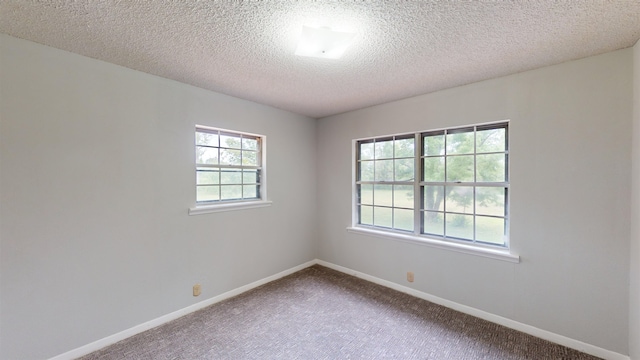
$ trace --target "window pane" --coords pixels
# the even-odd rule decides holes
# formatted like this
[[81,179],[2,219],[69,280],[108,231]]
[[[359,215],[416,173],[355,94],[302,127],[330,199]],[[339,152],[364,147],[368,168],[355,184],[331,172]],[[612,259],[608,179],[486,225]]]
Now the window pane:
[[447,164],[447,173],[446,177],[448,182],[453,182],[457,181],[464,182],[474,182],[474,174],[473,155],[469,155],[467,156],[454,156],[446,158]]
[[202,132],[196,132],[196,145],[202,145],[215,146],[215,147],[219,146],[218,138],[218,134],[213,134]]
[[414,158],[408,159],[398,159],[394,160],[395,168],[395,181],[412,181],[414,178]]
[[445,208],[446,212],[456,212],[460,213],[473,214],[474,209],[473,196],[473,187],[469,186],[449,186],[445,188],[447,192],[445,198]]
[[402,139],[398,140],[397,138],[395,141],[395,152],[394,157],[396,158],[409,157],[413,158],[415,153],[414,148],[414,144],[415,140],[412,136],[412,138]]
[[476,214],[484,215],[505,216],[505,188],[497,187],[476,187]]
[[392,228],[392,208],[376,207],[374,209],[374,225],[377,226]]
[[257,154],[259,154],[257,152],[253,151],[242,151],[242,165],[251,166],[258,166]]
[[444,165],[444,157],[433,157],[429,158],[424,158],[423,161],[424,177],[424,181],[435,182],[444,182],[445,178]]
[[221,184],[242,184],[242,172],[241,170],[231,169],[223,169],[225,170],[221,170]]
[[243,188],[243,198],[246,199],[253,199],[258,198],[258,186],[256,185],[244,185]]
[[373,207],[371,206],[360,206],[360,224],[371,225],[373,225]]
[[477,141],[476,150],[477,153],[494,152],[504,152],[506,147],[506,128],[496,128],[498,129],[478,130],[476,134],[476,143]]
[[477,155],[477,182],[504,182],[506,173],[505,168],[506,154],[486,154],[484,155]]
[[393,228],[397,229],[409,231],[413,231],[413,225],[414,221],[413,216],[413,211],[404,209],[394,209],[393,212],[394,215],[393,220]]
[[221,134],[220,137],[220,146],[223,147],[239,149],[241,148],[241,138],[238,136],[234,136],[230,134]]
[[220,199],[219,197],[219,193],[220,187],[218,186],[197,186],[197,192],[196,196],[197,198],[197,202],[210,201],[216,201]]
[[241,150],[220,149],[220,164],[227,165],[241,165]]
[[224,186],[221,186],[221,200],[228,200],[241,199],[242,197],[242,186],[240,185],[228,185]]
[[505,222],[504,218],[493,218],[489,217],[477,216],[476,219],[476,240],[489,243],[503,245],[505,244]]
[[423,233],[436,235],[443,236],[444,234],[444,217],[442,213],[434,212],[422,212],[423,220]]
[[258,170],[246,170],[244,171],[243,172],[243,176],[242,183],[245,184],[258,183]]
[[373,185],[367,184],[361,184],[363,185],[359,185],[359,200],[358,200],[360,204],[364,204],[373,205]]
[[243,138],[242,141],[242,148],[246,150],[257,150],[258,148],[258,143],[257,139],[249,138]]
[[374,179],[374,162],[372,161],[363,161],[359,163],[360,167],[360,181],[373,181]]
[[393,144],[393,140],[387,140],[389,141],[384,141],[376,142],[375,145],[375,159],[378,159],[393,158],[393,152],[394,148]]
[[373,142],[369,142],[367,143],[360,143],[360,160],[370,160],[374,158],[374,144]]
[[393,181],[394,160],[375,160],[375,181]]
[[413,209],[414,205],[414,193],[413,186],[409,185],[396,185],[392,188],[394,189],[393,204],[394,207],[401,207]]
[[392,185],[374,185],[374,205],[379,206],[387,206],[392,207],[393,203]]
[[425,156],[444,155],[444,135],[432,135],[423,137],[424,148],[423,151]]
[[218,148],[213,148],[196,146],[196,164],[218,164]]
[[197,174],[197,179],[196,183],[199,185],[208,184],[219,184],[219,180],[220,174],[219,170],[213,170],[205,168],[197,168],[196,176]]
[[455,154],[469,154],[474,152],[474,135],[473,131],[464,131],[466,132],[448,133],[446,139],[446,147],[448,155]]
[[423,209],[428,210],[433,210],[444,211],[444,186],[424,186],[423,191],[423,197],[424,195],[423,204]]
[[473,215],[464,215],[452,214],[446,213],[446,237],[454,237],[464,239],[473,240]]

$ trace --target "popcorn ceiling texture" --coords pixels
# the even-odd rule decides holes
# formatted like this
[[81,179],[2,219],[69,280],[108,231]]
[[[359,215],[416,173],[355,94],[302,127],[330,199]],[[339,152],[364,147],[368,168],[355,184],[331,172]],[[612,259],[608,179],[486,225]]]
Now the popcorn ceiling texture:
[[[632,46],[640,37],[640,0],[588,0],[572,1],[540,0],[502,1],[232,1],[123,1],[119,0],[49,1],[3,0],[0,4],[0,32],[119,65],[316,118],[327,116],[399,99],[602,53]],[[358,34],[352,47],[338,60],[298,57],[293,54],[303,25],[326,26],[338,31],[354,31]]]

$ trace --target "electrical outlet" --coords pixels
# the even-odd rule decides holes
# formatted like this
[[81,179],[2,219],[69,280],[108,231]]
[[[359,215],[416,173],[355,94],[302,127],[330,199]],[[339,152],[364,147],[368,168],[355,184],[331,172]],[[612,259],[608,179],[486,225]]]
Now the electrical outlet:
[[199,296],[201,293],[201,285],[199,284],[195,284],[193,287],[193,296]]
[[414,282],[414,273],[412,272],[407,272],[407,281],[410,282]]

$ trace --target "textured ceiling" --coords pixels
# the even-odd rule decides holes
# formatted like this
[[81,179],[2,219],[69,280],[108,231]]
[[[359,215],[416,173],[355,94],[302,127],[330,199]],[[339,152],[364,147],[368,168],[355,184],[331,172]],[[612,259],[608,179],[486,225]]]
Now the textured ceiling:
[[[571,60],[632,46],[640,37],[640,0],[404,1],[223,1],[209,0],[191,1],[129,0],[39,1],[1,0],[0,5],[0,32],[90,57],[316,118]],[[337,31],[352,31],[358,34],[353,45],[340,60],[318,59],[293,55],[303,26],[327,26]]]

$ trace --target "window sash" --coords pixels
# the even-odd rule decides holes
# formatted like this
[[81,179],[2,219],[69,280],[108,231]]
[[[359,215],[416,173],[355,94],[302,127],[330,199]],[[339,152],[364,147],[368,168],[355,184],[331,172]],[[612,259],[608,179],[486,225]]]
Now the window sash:
[[[371,226],[407,232],[412,231],[415,223],[415,179],[416,137],[413,133],[406,135],[390,136],[364,140],[357,143],[356,153],[357,167],[357,174],[358,224],[364,224],[369,222]],[[362,204],[362,188],[371,186],[372,204]],[[363,180],[363,167],[371,165],[373,180],[369,175]],[[387,167],[384,179],[378,179],[378,166]],[[411,188],[411,199],[407,199],[407,188]],[[369,151],[363,157],[363,149],[365,145]],[[377,198],[384,198],[380,202]],[[410,167],[412,171],[406,171]]]

